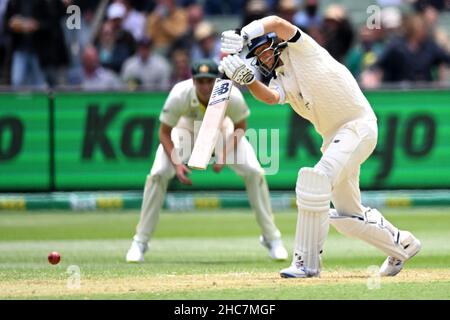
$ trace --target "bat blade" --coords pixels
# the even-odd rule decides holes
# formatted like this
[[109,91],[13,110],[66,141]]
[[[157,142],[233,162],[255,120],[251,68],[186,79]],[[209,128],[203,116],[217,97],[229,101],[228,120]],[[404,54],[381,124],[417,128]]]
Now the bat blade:
[[220,79],[218,78],[215,82],[209,102],[192,151],[188,164],[189,168],[200,170],[205,170],[208,165],[219,136],[220,128],[224,119],[226,110],[227,109],[233,83],[231,80]]

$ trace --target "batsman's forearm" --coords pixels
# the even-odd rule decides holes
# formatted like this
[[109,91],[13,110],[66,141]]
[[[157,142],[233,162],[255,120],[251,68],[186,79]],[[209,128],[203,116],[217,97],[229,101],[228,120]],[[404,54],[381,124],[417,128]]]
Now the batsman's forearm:
[[253,96],[258,100],[271,105],[279,103],[278,102],[280,97],[278,92],[268,87],[261,82],[257,80],[247,86]]
[[289,40],[294,36],[297,31],[297,27],[292,24],[288,21],[284,19],[277,16],[272,15],[272,16],[265,17],[260,20],[264,28],[264,33],[275,32],[279,38],[285,40]]

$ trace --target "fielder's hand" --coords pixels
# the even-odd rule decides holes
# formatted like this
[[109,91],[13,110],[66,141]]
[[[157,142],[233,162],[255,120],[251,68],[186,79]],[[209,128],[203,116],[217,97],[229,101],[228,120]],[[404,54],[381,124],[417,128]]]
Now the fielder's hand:
[[229,31],[224,31],[221,36],[221,51],[224,53],[233,54],[237,54],[241,52],[243,48],[243,47],[246,43],[246,39],[242,36],[238,34],[233,30],[227,30]]
[[235,55],[228,55],[221,60],[220,64],[220,68],[226,75],[230,79],[241,85],[249,85],[255,81],[255,75],[253,70],[247,66],[243,60],[239,56]]
[[181,183],[188,185],[192,185],[192,180],[187,177],[187,174],[191,173],[191,172],[187,166],[183,164],[178,164],[180,165],[176,165],[176,175]]

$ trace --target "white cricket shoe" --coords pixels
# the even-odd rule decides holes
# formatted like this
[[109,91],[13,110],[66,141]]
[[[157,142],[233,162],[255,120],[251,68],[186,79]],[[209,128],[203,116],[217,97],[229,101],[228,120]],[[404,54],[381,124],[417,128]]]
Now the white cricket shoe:
[[277,238],[271,241],[267,241],[264,237],[265,236],[260,236],[260,243],[265,247],[268,249],[270,257],[275,260],[281,260],[279,261],[286,260],[288,257],[288,253],[283,244],[282,240],[279,238]]
[[[292,264],[287,268],[281,270],[279,275],[283,278],[300,278],[319,277],[320,275],[320,270],[313,272],[304,267],[304,262],[302,258],[299,254],[295,252],[294,254],[294,258]],[[320,255],[319,258],[320,260]],[[321,267],[321,262],[320,265]]]
[[402,269],[406,261],[410,259],[414,256],[420,251],[421,247],[421,242],[416,238],[408,231],[400,231],[400,239],[401,237],[400,243],[404,248],[409,258],[405,260],[403,260],[390,256],[386,259],[380,268],[379,272],[381,276],[394,276],[398,274]]
[[148,248],[148,244],[147,243],[139,242],[135,240],[133,240],[133,241],[130,248],[127,253],[126,257],[126,261],[130,263],[139,263],[144,261],[144,255]]
[[310,277],[306,271],[304,267],[298,267],[294,264],[293,263],[290,267],[283,269],[280,272],[280,276],[283,278],[306,278]]

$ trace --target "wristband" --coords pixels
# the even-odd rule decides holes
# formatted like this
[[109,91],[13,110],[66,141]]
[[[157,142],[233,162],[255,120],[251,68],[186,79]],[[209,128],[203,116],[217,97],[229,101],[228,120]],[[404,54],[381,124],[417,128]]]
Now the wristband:
[[247,39],[244,40],[250,40],[260,36],[264,35],[264,27],[261,21],[260,20],[256,20],[242,28],[241,33],[244,37],[247,36]]

